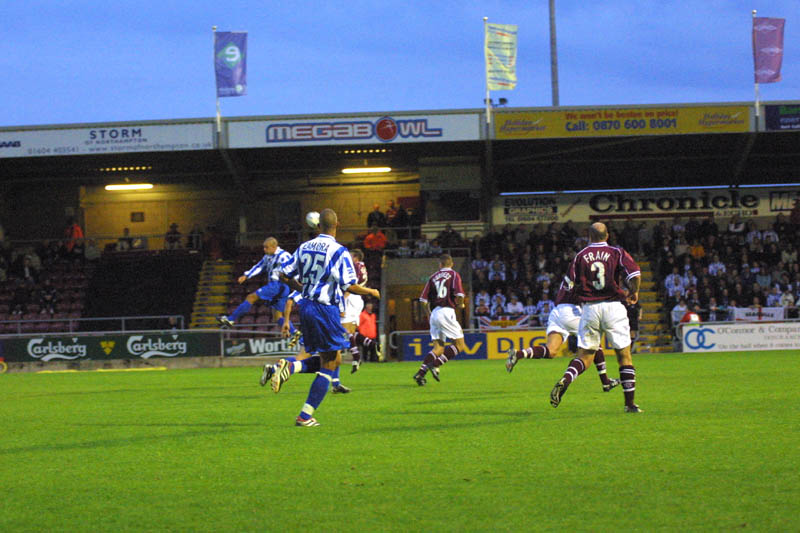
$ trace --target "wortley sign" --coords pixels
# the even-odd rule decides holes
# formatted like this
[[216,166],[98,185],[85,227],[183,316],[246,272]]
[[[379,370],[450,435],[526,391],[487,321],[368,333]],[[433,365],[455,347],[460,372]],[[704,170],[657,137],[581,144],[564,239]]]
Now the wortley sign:
[[711,216],[725,218],[737,214],[741,216],[773,216],[781,211],[787,214],[791,211],[795,199],[800,199],[800,188],[750,188],[744,189],[725,188],[721,189],[642,191],[599,191],[583,193],[565,194],[554,193],[548,194],[499,196],[495,198],[492,213],[492,221],[494,225],[547,222],[563,222],[567,220],[582,222],[601,219],[623,219],[627,218]]
[[20,362],[43,361],[71,361],[85,359],[91,360],[168,358],[194,356],[210,356],[219,355],[220,349],[219,335],[212,332],[180,332],[164,331],[118,335],[32,336],[21,337],[17,336],[0,339],[0,357],[4,357],[6,361]]

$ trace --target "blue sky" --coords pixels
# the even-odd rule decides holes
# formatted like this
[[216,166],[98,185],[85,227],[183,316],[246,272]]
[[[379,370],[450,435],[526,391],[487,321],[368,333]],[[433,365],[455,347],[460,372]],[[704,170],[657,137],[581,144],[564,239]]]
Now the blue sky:
[[[516,90],[493,92],[492,97],[508,97],[510,107],[551,105],[548,1],[438,1],[273,1],[139,0],[134,2],[85,0],[5,2],[3,7],[5,36],[0,51],[3,72],[0,91],[5,99],[0,126],[11,126],[210,117],[216,112],[211,29],[248,31],[248,96],[221,99],[223,116],[240,116],[479,108],[484,97],[483,20],[519,25],[518,82]],[[796,0],[704,0],[700,2],[631,0],[556,0],[561,105],[618,105],[660,103],[752,101],[753,97],[753,66],[750,36],[752,8],[761,16],[787,18],[782,82],[761,85],[761,100],[800,100],[800,6]]]

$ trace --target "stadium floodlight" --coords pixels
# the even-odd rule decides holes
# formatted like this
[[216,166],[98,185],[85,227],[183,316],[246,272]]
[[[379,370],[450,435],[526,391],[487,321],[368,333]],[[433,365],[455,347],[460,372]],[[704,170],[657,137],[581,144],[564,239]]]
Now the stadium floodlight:
[[126,183],[124,184],[110,184],[105,186],[105,190],[111,191],[140,190],[152,189],[154,184],[148,183]]
[[356,174],[379,173],[387,173],[392,171],[391,167],[353,167],[351,168],[345,168],[340,171],[344,174]]

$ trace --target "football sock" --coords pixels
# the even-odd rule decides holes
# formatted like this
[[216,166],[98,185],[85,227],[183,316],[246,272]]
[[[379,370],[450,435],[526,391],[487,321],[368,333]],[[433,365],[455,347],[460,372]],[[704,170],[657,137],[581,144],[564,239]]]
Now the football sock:
[[247,313],[252,308],[252,304],[249,301],[245,300],[227,317],[233,322],[236,322],[240,316]]
[[602,349],[598,349],[595,353],[594,359],[594,363],[596,367],[599,377],[603,385],[608,385],[610,381],[607,375],[605,358]]
[[310,389],[306,402],[302,408],[298,418],[305,420],[310,419],[323,400],[333,379],[334,371],[322,368],[317,373],[317,375],[312,383]]
[[576,357],[570,363],[563,377],[567,386],[573,382],[580,374],[584,372],[585,366],[581,359]]
[[429,368],[435,366],[436,357],[431,350],[426,356],[422,364],[421,365],[418,373],[423,375],[427,372]]
[[368,349],[373,343],[374,345],[375,340],[365,336],[357,331],[354,335],[356,342],[361,344]]
[[538,345],[533,347],[528,347],[523,350],[518,350],[516,355],[518,359],[521,358],[531,358],[533,359],[550,358],[550,353],[548,347],[545,345]]
[[340,378],[339,380],[340,372],[340,367],[338,367],[333,371],[333,375],[332,381],[331,383],[332,387],[336,387],[340,386]]
[[352,334],[349,338],[350,342],[350,346],[349,350],[351,354],[353,361],[353,365],[357,365],[360,359],[360,351],[357,338],[357,334]]
[[621,380],[624,393],[625,401],[626,406],[634,406],[635,382],[635,368],[630,365],[619,366]]
[[458,353],[458,349],[453,345],[448,345],[442,354],[435,358],[433,364],[435,367],[439,367],[444,364],[449,360],[455,358]]

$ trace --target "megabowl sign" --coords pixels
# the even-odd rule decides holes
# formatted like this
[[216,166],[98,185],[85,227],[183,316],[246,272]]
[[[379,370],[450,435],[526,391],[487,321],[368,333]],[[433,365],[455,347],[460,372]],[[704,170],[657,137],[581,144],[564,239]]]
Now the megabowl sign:
[[228,126],[229,132],[229,144],[231,148],[279,147],[305,145],[344,144],[375,144],[399,142],[419,142],[476,140],[480,138],[480,123],[478,114],[365,116],[355,117],[311,117],[295,119],[270,121],[230,121]]

